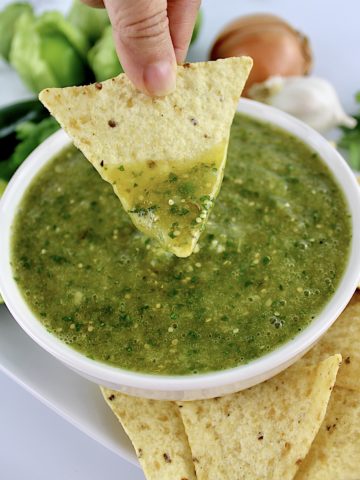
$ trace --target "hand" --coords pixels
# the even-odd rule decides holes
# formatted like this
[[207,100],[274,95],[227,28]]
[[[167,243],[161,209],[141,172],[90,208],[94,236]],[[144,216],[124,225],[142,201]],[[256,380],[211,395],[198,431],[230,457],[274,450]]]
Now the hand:
[[201,0],[82,0],[87,4],[94,7],[106,7],[112,24],[116,48],[121,63],[125,71],[131,80],[138,89],[152,96],[160,96],[168,94],[175,88],[176,80],[176,63],[184,63]]

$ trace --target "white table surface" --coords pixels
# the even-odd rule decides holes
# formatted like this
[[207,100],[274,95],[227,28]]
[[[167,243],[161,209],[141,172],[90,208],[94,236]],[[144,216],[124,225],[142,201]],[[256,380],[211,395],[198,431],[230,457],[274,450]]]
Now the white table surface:
[[[142,472],[95,442],[59,417],[4,375],[0,373],[0,480],[96,480],[106,478],[120,480],[139,480],[144,479]],[[358,50],[360,43],[360,0],[253,0],[203,0],[204,25],[199,39],[188,56],[190,60],[206,60],[207,53],[213,39],[225,23],[236,16],[254,12],[271,12],[282,16],[310,37],[315,57],[314,73],[330,80],[334,85],[347,112],[351,113],[356,108],[353,98],[355,92],[360,89],[360,63]],[[12,72],[0,63],[0,105],[29,96],[25,88]],[[56,1],[40,0],[32,3],[49,8],[60,5],[65,10],[70,0]],[[7,0],[0,0],[0,10],[5,4],[12,3]]]

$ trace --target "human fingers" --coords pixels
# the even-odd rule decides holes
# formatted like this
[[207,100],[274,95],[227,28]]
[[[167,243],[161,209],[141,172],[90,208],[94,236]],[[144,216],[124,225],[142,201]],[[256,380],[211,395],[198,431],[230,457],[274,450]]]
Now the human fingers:
[[170,34],[166,0],[109,0],[104,0],[113,28],[116,48],[124,70],[138,89],[150,95],[159,96],[168,94],[175,88],[176,76],[176,59],[172,39]]

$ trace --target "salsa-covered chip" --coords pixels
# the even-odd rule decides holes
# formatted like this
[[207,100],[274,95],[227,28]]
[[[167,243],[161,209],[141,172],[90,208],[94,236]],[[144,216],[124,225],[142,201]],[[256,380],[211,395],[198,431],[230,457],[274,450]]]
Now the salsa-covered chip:
[[177,89],[165,97],[151,98],[135,89],[125,74],[101,83],[80,87],[44,89],[40,94],[40,99],[69,134],[76,145],[99,172],[103,179],[111,183],[123,206],[138,229],[155,238],[168,250],[180,257],[186,257],[191,254],[204,227],[221,185],[226,158],[231,125],[240,95],[252,65],[252,61],[249,56],[177,66]]

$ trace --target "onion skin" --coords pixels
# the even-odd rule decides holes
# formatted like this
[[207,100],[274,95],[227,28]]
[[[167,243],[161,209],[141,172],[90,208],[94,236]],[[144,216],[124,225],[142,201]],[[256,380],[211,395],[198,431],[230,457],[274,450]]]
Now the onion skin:
[[211,50],[210,59],[213,60],[235,56],[247,55],[253,58],[254,65],[244,89],[243,95],[247,96],[249,88],[255,83],[261,83],[271,76],[301,76],[309,73],[312,65],[312,55],[308,39],[279,17],[272,15],[261,14],[241,17],[232,22],[220,33]]

